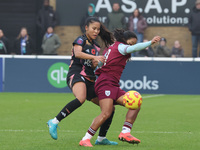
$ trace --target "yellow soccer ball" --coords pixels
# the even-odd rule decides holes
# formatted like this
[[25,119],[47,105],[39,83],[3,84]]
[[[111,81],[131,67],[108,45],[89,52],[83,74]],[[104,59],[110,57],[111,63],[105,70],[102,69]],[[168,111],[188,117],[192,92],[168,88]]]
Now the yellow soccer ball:
[[137,109],[141,107],[142,101],[142,97],[140,93],[136,91],[132,91],[134,90],[126,92],[123,98],[123,103],[126,108],[131,109]]

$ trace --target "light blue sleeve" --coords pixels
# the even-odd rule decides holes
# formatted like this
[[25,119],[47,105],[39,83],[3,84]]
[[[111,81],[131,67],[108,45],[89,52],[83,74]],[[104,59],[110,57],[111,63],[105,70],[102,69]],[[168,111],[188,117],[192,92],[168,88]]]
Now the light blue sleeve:
[[98,65],[98,69],[99,68],[103,66],[103,63],[100,61],[99,60],[97,67]]
[[121,54],[124,55],[138,51],[145,49],[145,48],[150,46],[151,45],[151,41],[147,41],[149,42],[139,43],[138,43],[132,46],[120,43],[118,46],[118,49]]

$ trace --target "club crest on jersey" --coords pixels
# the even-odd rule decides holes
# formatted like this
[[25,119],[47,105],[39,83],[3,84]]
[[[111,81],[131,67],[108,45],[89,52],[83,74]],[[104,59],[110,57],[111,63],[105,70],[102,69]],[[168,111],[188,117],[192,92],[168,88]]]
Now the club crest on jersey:
[[77,41],[78,44],[82,44],[83,43],[83,39],[79,38]]
[[111,91],[106,90],[105,93],[106,96],[110,96],[111,92]]

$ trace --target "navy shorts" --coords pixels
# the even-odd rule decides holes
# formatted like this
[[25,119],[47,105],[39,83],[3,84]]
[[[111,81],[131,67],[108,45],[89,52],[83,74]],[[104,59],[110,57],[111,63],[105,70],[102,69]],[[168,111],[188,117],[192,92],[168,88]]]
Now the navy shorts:
[[72,90],[73,85],[78,82],[84,82],[86,86],[87,93],[86,94],[86,99],[90,101],[94,98],[98,97],[97,96],[95,93],[95,89],[94,88],[95,82],[92,82],[84,78],[81,74],[77,73],[72,74],[71,76],[67,76],[67,83],[70,89]]

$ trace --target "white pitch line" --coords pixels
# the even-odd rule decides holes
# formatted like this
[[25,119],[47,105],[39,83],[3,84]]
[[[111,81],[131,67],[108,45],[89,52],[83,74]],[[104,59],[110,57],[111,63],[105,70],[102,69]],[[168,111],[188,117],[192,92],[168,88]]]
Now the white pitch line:
[[144,99],[156,97],[166,96],[163,94],[157,94],[159,95],[153,95],[145,96],[141,97]]
[[[6,129],[4,130],[0,130],[0,132],[47,132],[47,130],[18,130],[10,129]],[[137,133],[182,133],[184,132],[168,132],[162,131],[164,132],[158,131],[148,131],[150,132],[144,131],[134,131]],[[163,94],[157,94],[159,95],[155,95],[143,96],[143,99],[151,98],[156,97],[160,97],[165,95]],[[76,132],[78,131],[66,130],[62,130],[62,132]],[[83,132],[81,131],[80,131],[78,132]],[[185,133],[189,133],[187,132],[186,132]]]
[[147,133],[160,134],[191,134],[193,133],[189,131],[187,132],[176,132],[162,131],[133,131],[136,133]]
[[17,130],[11,129],[7,129],[5,130],[0,130],[0,132],[47,132],[44,130]]
[[[164,131],[134,131],[134,133],[144,133],[159,134],[193,134],[193,132],[180,132]],[[34,133],[39,132],[48,132],[48,128],[47,130],[18,130],[10,129],[6,129],[4,130],[0,130],[0,132],[36,132]],[[60,132],[73,133],[81,133],[86,131],[81,131],[65,130],[60,130]],[[118,131],[108,131],[111,132],[120,132]]]

